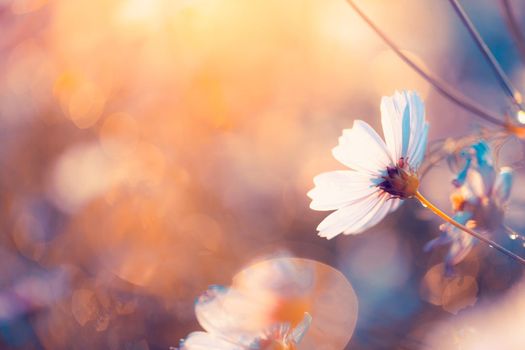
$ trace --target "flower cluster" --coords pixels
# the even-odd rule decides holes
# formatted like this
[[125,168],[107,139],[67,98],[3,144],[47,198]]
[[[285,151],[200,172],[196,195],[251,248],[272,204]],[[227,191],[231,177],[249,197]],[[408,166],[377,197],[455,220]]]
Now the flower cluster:
[[[491,148],[486,141],[480,140],[460,152],[459,158],[463,161],[463,166],[453,181],[455,189],[451,195],[451,201],[454,214],[454,220],[487,235],[495,235],[506,230],[503,222],[505,209],[511,192],[513,175],[512,169],[504,167],[499,170],[495,168]],[[477,240],[470,235],[449,224],[445,224],[440,227],[443,232],[440,236],[427,243],[425,247],[427,251],[438,246],[449,244],[449,250],[445,260],[448,271],[454,265],[462,261],[471,250]]]

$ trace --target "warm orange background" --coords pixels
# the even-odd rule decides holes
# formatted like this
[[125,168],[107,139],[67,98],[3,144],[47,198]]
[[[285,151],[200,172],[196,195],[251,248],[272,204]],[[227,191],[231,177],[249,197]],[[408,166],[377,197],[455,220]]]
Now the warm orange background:
[[[355,349],[404,348],[416,349],[436,322],[465,305],[474,304],[477,290],[481,297],[499,295],[513,283],[521,271],[502,257],[493,257],[494,264],[483,263],[483,254],[474,253],[463,269],[471,279],[467,286],[443,285],[439,272],[442,253],[423,254],[422,245],[438,234],[438,223],[412,202],[366,234],[327,241],[316,236],[315,226],[327,214],[311,211],[306,193],[312,186],[313,175],[342,167],[329,155],[341,131],[357,117],[379,127],[379,98],[398,89],[417,89],[426,101],[431,139],[466,135],[479,127],[480,121],[446,101],[396,57],[353,12],[343,0],[0,0],[0,263],[0,318],[5,325],[0,341],[4,349],[168,349],[188,333],[199,328],[193,316],[193,300],[211,284],[229,284],[233,275],[253,259],[283,251],[328,263],[342,271],[355,288],[360,304],[358,327],[351,343]],[[503,112],[507,103],[494,78],[445,0],[362,0],[357,2],[411,56],[493,111]],[[495,2],[464,0],[465,5],[518,87],[523,86],[524,72]],[[423,182],[424,193],[448,211],[451,173],[445,164],[435,168]],[[518,184],[513,196],[518,206],[524,194]],[[514,153],[503,160],[511,162],[520,157]]]

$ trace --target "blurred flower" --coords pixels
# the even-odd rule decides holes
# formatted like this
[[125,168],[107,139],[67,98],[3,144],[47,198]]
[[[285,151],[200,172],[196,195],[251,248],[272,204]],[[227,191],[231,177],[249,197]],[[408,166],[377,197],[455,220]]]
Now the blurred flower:
[[[513,174],[510,168],[504,167],[497,171],[494,166],[490,147],[486,141],[482,140],[475,143],[462,151],[459,156],[464,160],[464,165],[452,183],[457,187],[451,196],[451,200],[454,212],[454,220],[471,228],[476,228],[485,234],[506,231],[503,221],[505,208],[511,191]],[[434,239],[427,243],[424,249],[427,251],[441,245],[450,244],[449,250],[445,260],[447,271],[450,272],[451,267],[463,260],[471,250],[475,242],[475,238],[463,232],[450,224],[445,224],[440,227],[443,232],[440,237]]]
[[[331,348],[341,348],[346,345],[355,325],[357,310],[357,301],[351,287],[344,277],[334,269],[320,263],[310,260],[290,258],[278,258],[264,261],[248,267],[236,275],[230,287],[213,286],[196,300],[195,311],[197,319],[206,332],[192,332],[181,344],[181,350],[209,349],[240,350],[266,350],[274,349],[289,350],[296,349],[300,342],[302,349],[316,349],[321,345]],[[310,328],[314,320],[316,325]]]
[[398,208],[402,200],[415,196],[419,185],[419,180],[416,173],[423,159],[427,142],[428,124],[425,120],[423,103],[418,94],[412,91],[404,91],[389,97],[383,97],[381,104],[381,118],[385,142],[365,121],[355,120],[352,128],[344,130],[339,142],[332,152],[337,160],[353,170],[335,171],[320,174],[313,179],[316,187],[307,194],[312,200],[310,207],[315,210],[337,210],[321,222],[317,228],[320,236],[330,239],[341,233],[348,234],[360,233],[376,224],[390,212]]
[[445,311],[454,314],[471,307],[475,305],[480,294],[480,290],[477,277],[479,269],[479,262],[473,259],[463,264],[457,274],[447,274],[446,263],[439,263],[433,266],[426,272],[421,281],[419,291],[421,299],[429,303],[440,307]]
[[[209,349],[239,350],[248,349],[295,349],[311,324],[311,316],[306,312],[302,321],[294,329],[289,323],[277,323],[261,329],[254,326],[259,322],[254,322],[257,318],[257,312],[261,312],[260,305],[255,304],[250,296],[231,288],[213,286],[197,300],[195,311],[200,324],[208,332],[193,332],[182,343],[182,350]],[[226,311],[230,308],[235,309],[232,313]]]

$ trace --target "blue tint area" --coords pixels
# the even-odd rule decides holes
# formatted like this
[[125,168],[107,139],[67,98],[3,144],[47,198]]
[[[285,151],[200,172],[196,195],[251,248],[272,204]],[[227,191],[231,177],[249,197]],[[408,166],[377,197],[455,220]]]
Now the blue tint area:
[[[514,43],[501,14],[498,4],[494,2],[483,1],[466,1],[460,2],[483,39],[502,68],[511,77],[513,72],[521,67],[520,59]],[[453,22],[456,28],[458,49],[457,52],[461,52],[463,61],[462,72],[470,80],[482,83],[498,84],[492,70],[483,55],[466,29],[457,16],[451,16]],[[487,3],[484,7],[480,3]],[[451,61],[457,61],[454,57]]]
[[0,330],[1,342],[10,347],[15,348],[28,348],[31,346],[38,348],[41,348],[35,344],[38,343],[34,332],[29,322],[24,318],[17,318],[11,320],[7,323],[6,321],[0,322]]

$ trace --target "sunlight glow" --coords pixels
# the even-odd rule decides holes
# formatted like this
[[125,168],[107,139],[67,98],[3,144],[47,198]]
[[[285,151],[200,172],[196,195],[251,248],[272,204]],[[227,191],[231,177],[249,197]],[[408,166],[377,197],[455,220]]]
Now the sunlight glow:
[[525,111],[521,110],[517,113],[517,117],[518,121],[522,124],[525,124]]

